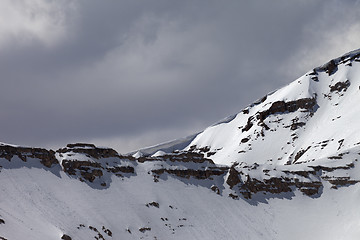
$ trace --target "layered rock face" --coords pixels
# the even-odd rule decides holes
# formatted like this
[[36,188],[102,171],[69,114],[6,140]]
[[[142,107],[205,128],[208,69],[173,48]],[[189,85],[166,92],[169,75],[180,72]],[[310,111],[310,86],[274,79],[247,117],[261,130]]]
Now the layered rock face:
[[58,164],[58,162],[55,156],[55,152],[51,150],[48,150],[41,148],[19,147],[17,146],[6,145],[2,144],[4,145],[0,145],[0,157],[9,161],[15,156],[21,159],[22,161],[27,162],[28,159],[39,159],[41,163],[45,166],[50,168],[53,164]]
[[254,202],[263,201],[271,197],[292,197],[297,190],[310,197],[321,197],[322,189],[325,185],[329,185],[334,191],[338,188],[358,183],[360,179],[354,175],[350,175],[348,170],[353,169],[357,166],[357,153],[347,153],[330,157],[332,164],[328,164],[324,159],[325,164],[320,165],[315,162],[301,165],[290,165],[276,166],[269,164],[248,164],[244,162],[237,162],[230,166],[216,164],[209,158],[213,153],[207,148],[198,148],[194,146],[188,151],[176,151],[172,153],[165,153],[160,156],[145,156],[137,158],[130,156],[119,155],[115,150],[107,148],[99,148],[92,144],[82,144],[69,144],[65,147],[56,151],[37,148],[21,147],[5,145],[0,146],[1,151],[0,168],[24,167],[32,167],[43,168],[54,172],[63,171],[69,176],[83,182],[93,188],[101,189],[109,187],[113,177],[126,178],[136,178],[138,169],[148,169],[148,174],[153,176],[153,182],[165,181],[170,177],[175,178],[187,184],[194,184],[209,188],[217,194],[236,199],[243,199]]

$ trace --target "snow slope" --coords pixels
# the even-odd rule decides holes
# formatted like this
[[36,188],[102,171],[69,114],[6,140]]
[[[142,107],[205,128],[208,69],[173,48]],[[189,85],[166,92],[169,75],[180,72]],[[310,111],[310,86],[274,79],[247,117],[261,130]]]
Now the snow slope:
[[[35,239],[39,240],[60,239],[65,234],[75,239],[96,239],[101,234],[104,239],[295,239],[358,239],[360,235],[359,224],[360,209],[357,204],[360,200],[359,185],[343,188],[336,191],[326,190],[321,198],[314,199],[305,196],[298,192],[293,199],[272,198],[266,203],[252,205],[243,200],[235,200],[215,194],[209,188],[184,183],[172,177],[155,183],[144,169],[139,169],[137,177],[121,179],[114,177],[110,187],[102,190],[95,189],[62,173],[58,177],[50,171],[38,168],[21,167],[17,169],[2,169],[0,176],[0,217],[6,224],[0,224],[0,236],[10,240]],[[153,202],[159,203],[159,208],[145,205]],[[102,230],[111,230],[111,237]],[[151,229],[144,232],[138,231],[145,228]],[[89,228],[96,228],[97,232]]]
[[[357,109],[357,104],[360,100],[360,50],[355,50],[320,67],[316,68],[288,85],[272,93],[265,96],[247,107],[235,116],[230,117],[228,121],[221,122],[206,129],[195,137],[184,149],[189,150],[195,146],[197,149],[208,147],[213,154],[211,158],[215,163],[230,165],[234,162],[259,163],[271,162],[276,165],[290,164],[296,162],[304,162],[314,159],[322,158],[338,154],[340,152],[345,152],[360,144],[360,126],[356,120],[360,118],[360,113]],[[308,149],[299,159],[294,160],[297,152]]]

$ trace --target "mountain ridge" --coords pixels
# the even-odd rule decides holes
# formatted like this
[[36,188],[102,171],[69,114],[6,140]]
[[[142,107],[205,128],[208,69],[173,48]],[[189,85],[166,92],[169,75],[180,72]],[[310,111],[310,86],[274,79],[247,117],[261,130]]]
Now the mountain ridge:
[[[237,239],[241,236],[247,239],[287,239],[297,233],[300,239],[316,235],[318,239],[346,236],[346,239],[357,239],[360,235],[357,225],[359,209],[355,204],[359,197],[360,174],[358,174],[360,149],[359,128],[355,120],[359,117],[355,106],[360,99],[360,50],[355,50],[314,69],[286,86],[263,97],[249,105],[236,115],[227,118],[195,135],[124,155],[117,153],[114,149],[100,147],[87,143],[75,143],[56,150],[18,146],[4,143],[0,144],[0,209],[0,239],[50,239]],[[303,220],[315,213],[330,219],[317,224],[317,229],[312,228],[317,219]],[[337,226],[339,218],[346,221],[346,225]],[[310,231],[301,232],[293,222]],[[285,213],[290,211],[297,219]],[[324,227],[329,228],[328,232],[322,231]]]
[[[324,72],[330,75],[337,71],[337,66],[340,64],[344,65],[351,66],[353,62],[359,61],[360,49],[358,49],[349,52],[337,58],[335,58],[322,65],[319,66],[310,71],[303,76],[309,76],[310,79],[318,83],[318,74]],[[177,139],[167,142],[149,147],[144,148],[128,153],[132,155],[138,152],[147,155],[152,155],[157,151],[161,151],[170,152],[166,150],[170,147],[171,151],[175,149],[182,149],[180,148],[176,148],[176,144],[172,144],[172,142],[178,143],[179,141],[184,145],[188,144],[188,148],[190,147],[192,138],[204,132],[207,129],[185,138]],[[263,97],[250,104],[244,108],[241,112],[246,113],[251,108],[264,102],[268,97],[272,95],[276,92],[288,87],[292,83],[290,83],[277,90],[271,92],[267,94]],[[219,125],[223,123],[227,123],[233,120],[239,113],[225,118],[213,124],[209,128]],[[341,90],[346,87],[346,83],[340,83],[336,86],[333,86],[333,91],[337,90]],[[294,82],[298,81],[303,77],[301,77]],[[308,96],[309,98],[314,97],[312,96]]]

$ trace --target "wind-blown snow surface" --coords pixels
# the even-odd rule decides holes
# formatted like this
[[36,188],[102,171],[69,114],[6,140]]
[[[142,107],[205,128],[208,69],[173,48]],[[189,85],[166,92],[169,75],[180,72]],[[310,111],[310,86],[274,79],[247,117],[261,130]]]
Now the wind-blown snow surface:
[[56,151],[10,145],[0,142],[0,240],[45,239],[85,239],[299,239],[360,239],[360,176],[359,172],[360,136],[360,126],[357,122],[360,116],[358,104],[360,100],[360,50],[356,50],[313,70],[281,89],[265,96],[247,107],[243,111],[216,124],[195,135],[138,151],[132,156],[122,156],[112,149],[98,148],[91,144],[70,144]]
[[[271,199],[267,204],[251,205],[243,200],[235,200],[215,194],[207,188],[189,184],[187,185],[173,178],[155,183],[146,172],[138,172],[138,177],[121,180],[115,177],[110,187],[103,190],[94,189],[79,181],[70,178],[62,172],[59,177],[43,169],[29,169],[24,167],[17,169],[2,169],[0,176],[0,218],[5,220],[5,224],[0,224],[0,236],[10,239],[36,239],[40,240],[59,239],[65,233],[75,239],[92,239],[99,234],[88,227],[93,226],[107,239],[166,239],[358,239],[360,235],[360,209],[358,205],[360,198],[358,185],[340,189],[336,191],[325,191],[322,197],[317,199],[310,198],[298,193],[293,199]],[[103,232],[103,227],[112,231],[112,238]],[[147,207],[146,203],[158,202],[159,208],[153,206]],[[142,228],[152,228],[144,233],[138,230]]]

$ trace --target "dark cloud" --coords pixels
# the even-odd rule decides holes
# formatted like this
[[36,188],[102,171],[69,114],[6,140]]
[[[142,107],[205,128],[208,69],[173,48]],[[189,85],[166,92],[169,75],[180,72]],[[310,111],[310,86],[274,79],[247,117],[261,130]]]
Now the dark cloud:
[[[1,122],[0,129],[2,141],[26,145],[56,147],[75,141],[92,141],[98,144],[111,146],[123,152],[179,137],[198,131],[222,118],[239,111],[248,104],[267,93],[293,80],[313,67],[356,47],[360,37],[358,32],[360,13],[358,1],[228,1],[110,1],[104,2],[89,0],[54,3],[43,0],[36,0],[40,8],[34,8],[33,12],[39,11],[47,17],[36,22],[33,18],[24,19],[24,25],[14,25],[17,30],[17,35],[0,24],[0,63],[1,81],[0,96]],[[8,1],[8,7],[15,9],[20,7]]]

